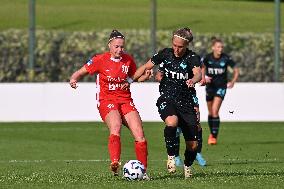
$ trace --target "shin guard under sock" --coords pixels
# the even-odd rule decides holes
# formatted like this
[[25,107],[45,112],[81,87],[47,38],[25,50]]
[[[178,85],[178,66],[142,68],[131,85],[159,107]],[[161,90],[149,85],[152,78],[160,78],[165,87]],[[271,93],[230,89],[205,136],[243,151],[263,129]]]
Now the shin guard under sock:
[[195,151],[185,150],[184,157],[185,155],[184,165],[188,167],[189,166],[191,166],[196,158],[197,152],[198,151]]
[[219,116],[217,117],[212,117],[212,134],[214,138],[217,138],[219,130],[220,124],[220,120]]
[[137,161],[138,159],[145,167],[146,170],[147,168],[147,163],[148,151],[147,146],[147,142],[146,140],[142,142],[135,141],[135,149]]
[[198,131],[198,140],[197,153],[201,153],[202,147],[203,138],[202,135],[202,127],[201,130]]
[[118,162],[120,161],[121,147],[120,136],[111,134],[109,137],[108,150],[109,150],[110,158],[111,162],[116,162],[114,161]]
[[177,141],[176,141],[177,139],[176,134],[177,128],[175,127],[166,126],[164,130],[164,135],[167,151],[167,152],[169,156],[174,156],[175,154],[176,147],[177,145]]
[[212,133],[212,116],[208,116],[208,124],[211,135]]

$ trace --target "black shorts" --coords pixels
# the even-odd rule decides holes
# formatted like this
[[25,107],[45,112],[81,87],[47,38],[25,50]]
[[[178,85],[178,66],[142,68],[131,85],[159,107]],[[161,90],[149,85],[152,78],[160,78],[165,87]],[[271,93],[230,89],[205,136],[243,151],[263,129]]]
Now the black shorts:
[[217,96],[221,98],[223,100],[224,100],[226,93],[226,88],[219,88],[206,86],[206,101],[212,101],[215,96]]
[[[178,117],[178,125],[182,130],[182,131],[185,141],[196,141],[197,139],[198,130],[197,123],[197,119],[196,112],[192,104],[183,103],[177,103],[172,100],[160,97],[157,101],[156,106],[158,107],[158,111],[162,120],[165,121],[165,119],[169,116],[170,116],[174,115]],[[187,104],[187,107],[183,107],[186,105]]]

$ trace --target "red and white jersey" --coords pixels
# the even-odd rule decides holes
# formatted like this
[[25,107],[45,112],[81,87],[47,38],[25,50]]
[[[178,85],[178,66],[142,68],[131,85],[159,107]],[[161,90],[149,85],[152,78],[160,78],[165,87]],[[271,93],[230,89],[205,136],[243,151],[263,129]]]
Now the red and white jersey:
[[136,65],[133,59],[130,55],[124,54],[121,57],[121,59],[115,59],[111,58],[111,54],[109,52],[97,55],[96,55],[89,60],[85,65],[86,70],[92,75],[97,72],[97,85],[98,89],[97,94],[97,100],[101,101],[102,100],[114,100],[120,102],[131,99],[131,94],[129,89],[125,90],[121,90],[121,84],[129,77],[133,76],[136,70]]

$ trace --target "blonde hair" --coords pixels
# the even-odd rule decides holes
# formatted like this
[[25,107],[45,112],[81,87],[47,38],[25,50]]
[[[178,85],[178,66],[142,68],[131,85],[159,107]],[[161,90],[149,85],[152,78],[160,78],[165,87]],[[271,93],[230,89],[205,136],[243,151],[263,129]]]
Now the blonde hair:
[[173,32],[173,37],[177,37],[182,39],[188,42],[189,43],[193,41],[193,35],[191,29],[190,29],[186,27],[185,28],[181,28]]

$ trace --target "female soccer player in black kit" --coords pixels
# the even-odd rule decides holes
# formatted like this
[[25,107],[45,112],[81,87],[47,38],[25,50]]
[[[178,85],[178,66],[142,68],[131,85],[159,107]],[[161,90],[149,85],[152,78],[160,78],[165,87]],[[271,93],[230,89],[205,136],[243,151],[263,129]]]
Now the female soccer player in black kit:
[[[234,85],[238,78],[239,70],[236,66],[234,61],[227,54],[223,53],[224,46],[222,40],[212,37],[212,53],[207,54],[202,60],[202,68],[203,78],[201,82],[202,84],[206,84],[206,98],[209,115],[208,116],[208,122],[210,130],[210,134],[208,140],[208,144],[213,145],[217,144],[217,138],[220,124],[219,111],[220,108],[225,96],[227,88],[233,88]],[[227,69],[229,65],[233,70],[233,76],[232,80],[228,82],[227,75]]]
[[192,176],[191,166],[196,158],[197,150],[197,139],[198,132],[196,110],[195,112],[193,99],[189,98],[194,92],[194,85],[200,81],[202,76],[200,64],[200,58],[198,55],[187,48],[189,44],[193,39],[193,36],[191,30],[187,28],[182,28],[173,32],[172,39],[172,48],[166,48],[160,51],[156,54],[145,64],[138,68],[133,77],[128,80],[121,88],[125,88],[129,86],[129,84],[136,80],[147,70],[151,70],[156,65],[164,63],[165,72],[159,86],[160,96],[157,101],[158,110],[163,121],[165,122],[166,126],[164,130],[164,136],[168,155],[167,168],[170,173],[174,173],[176,171],[175,158],[176,133],[177,127],[181,127],[186,144],[184,167],[185,178],[188,178]]
[[[196,95],[196,91],[188,98],[193,98],[194,103],[194,107],[196,111],[197,115],[198,135],[198,142],[196,159],[198,163],[200,166],[204,166],[206,165],[206,161],[203,157],[201,153],[202,149],[202,144],[203,140],[202,133],[202,129],[200,121],[200,115],[198,99]],[[176,138],[177,136],[176,142],[178,143],[174,146],[176,146],[175,155],[175,162],[176,166],[183,166],[183,163],[179,154],[180,148],[180,136],[182,132],[181,128],[179,126],[177,129]],[[161,81],[165,71],[164,68],[164,63],[160,64],[159,68],[156,74],[155,79],[160,82]]]

